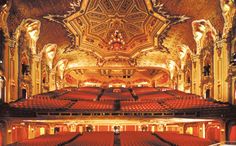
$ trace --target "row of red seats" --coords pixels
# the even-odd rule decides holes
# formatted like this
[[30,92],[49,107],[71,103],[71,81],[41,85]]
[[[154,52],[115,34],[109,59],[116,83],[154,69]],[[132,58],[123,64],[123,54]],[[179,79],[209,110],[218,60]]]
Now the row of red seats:
[[134,101],[134,99],[132,95],[128,89],[129,88],[110,88],[105,90],[104,91],[104,92],[100,99],[102,101],[113,101],[117,100],[124,101]]
[[90,132],[86,133],[82,133],[84,134],[80,136],[70,143],[65,145],[68,146],[113,146],[114,142],[114,133],[112,132]]
[[199,96],[194,94],[188,93],[182,92],[184,91],[174,90],[167,90],[169,91],[165,91],[165,93],[175,96],[181,99],[187,99],[198,98],[202,98]]
[[62,94],[64,95],[58,97],[58,99],[74,100],[95,100],[93,101],[97,100],[98,94],[85,92],[83,91],[72,91],[66,94]]
[[105,93],[101,96],[100,101],[113,101],[117,100],[124,101],[134,101],[134,100],[133,96],[129,93],[125,93],[127,92],[123,93]]
[[114,102],[108,101],[78,101],[73,105],[72,105],[70,109],[73,110],[89,111],[110,111],[114,109]]
[[118,93],[126,92],[130,92],[129,89],[130,88],[108,88],[104,90],[104,93],[109,93],[120,92]]
[[155,112],[162,111],[166,110],[166,108],[158,103],[159,102],[133,102],[125,101],[121,101],[120,104],[120,109],[121,111],[130,112]]
[[170,146],[167,143],[163,142],[159,139],[153,135],[149,132],[121,132],[120,135],[120,142],[121,146]]
[[155,88],[159,91],[165,91],[172,90],[172,88],[168,87],[157,87]]
[[211,144],[213,143],[210,140],[201,138],[195,136],[184,134],[180,134],[169,132],[156,132],[157,135],[163,139],[167,141],[177,145],[180,146],[207,146]]
[[163,92],[159,91],[157,92],[150,92],[147,94],[143,94],[138,96],[138,100],[141,101],[156,101],[163,100],[174,99],[175,97],[175,96],[168,94],[167,94]]
[[[161,103],[153,101],[121,101],[120,104],[120,110],[123,111],[133,111],[139,112],[137,111],[144,112],[142,111],[149,112],[157,112],[166,110],[191,109],[205,108],[224,107],[229,106],[226,104],[221,104],[201,99],[195,98],[197,99],[173,99],[162,101]],[[69,100],[65,100],[46,98],[35,98],[31,99],[28,99],[9,104],[11,105],[10,106],[14,108],[29,109],[58,109],[67,108],[70,104],[71,106],[71,101]],[[70,109],[75,110],[98,110],[107,111],[114,110],[114,101],[110,100],[111,101],[77,101],[76,103],[72,105]]]
[[82,88],[78,88],[78,91],[93,92],[91,93],[100,94],[102,90],[103,89],[96,87],[80,87]]
[[34,139],[26,140],[25,141],[13,144],[10,146],[56,146],[63,143],[68,141],[72,139],[76,136],[78,135],[78,133],[72,132],[61,132],[63,133],[58,133],[54,135],[45,135],[38,137]]
[[226,104],[221,104],[208,101],[203,99],[196,98],[194,99],[178,99],[168,100],[163,103],[164,104],[171,108],[172,109],[188,109],[205,108],[209,108],[220,107],[224,107],[228,105]]
[[136,88],[132,88],[132,89],[134,93],[134,94],[138,96],[138,95],[150,92],[156,92],[157,90],[155,88],[151,87],[134,87]]
[[34,98],[30,99],[27,99],[22,101],[14,102],[16,103],[11,103],[10,106],[14,108],[29,109],[57,109],[66,108],[71,102],[67,100],[62,100],[47,98],[42,98],[44,99],[38,98]]
[[62,95],[68,92],[68,91],[64,89],[59,89],[61,90],[56,90],[45,93],[40,94],[32,96],[32,98],[54,98],[58,96]]

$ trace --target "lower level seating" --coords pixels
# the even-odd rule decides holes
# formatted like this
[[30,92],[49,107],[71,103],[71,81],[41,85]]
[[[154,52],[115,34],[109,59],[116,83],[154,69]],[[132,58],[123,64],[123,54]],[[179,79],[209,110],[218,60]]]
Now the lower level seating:
[[54,135],[47,135],[41,136],[37,138],[28,140],[21,142],[10,145],[13,146],[56,146],[72,139],[78,135],[78,133],[74,132],[61,132],[63,133],[58,133]]
[[180,134],[169,132],[156,132],[157,135],[166,141],[170,142],[179,146],[207,146],[211,144],[213,143],[210,140],[197,137],[190,135],[184,134]]
[[86,133],[85,133],[80,136],[70,143],[68,144],[65,145],[67,146],[113,146],[114,142],[114,133],[112,132],[88,132]]
[[195,136],[184,134],[180,134],[172,132],[154,132],[156,133],[137,131],[123,131],[118,135],[116,135],[116,140],[113,132],[109,132],[106,131],[102,132],[86,132],[82,134],[75,132],[61,132],[54,135],[45,135],[32,139],[23,141],[8,145],[9,146],[55,146],[59,145],[72,146],[113,146],[118,139],[119,145],[124,146],[170,146],[174,145],[181,146],[207,146],[213,143],[210,140],[201,138]]
[[170,145],[162,141],[153,135],[149,132],[121,132],[120,135],[120,142],[121,146],[168,146]]

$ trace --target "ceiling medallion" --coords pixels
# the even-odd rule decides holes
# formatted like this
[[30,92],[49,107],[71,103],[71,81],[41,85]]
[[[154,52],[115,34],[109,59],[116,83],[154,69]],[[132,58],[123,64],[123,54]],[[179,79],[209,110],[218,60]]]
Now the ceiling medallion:
[[115,30],[114,34],[111,35],[111,38],[109,42],[108,43],[110,47],[107,49],[110,51],[121,51],[126,50],[125,46],[124,48],[125,42],[122,35],[119,31],[120,30]]

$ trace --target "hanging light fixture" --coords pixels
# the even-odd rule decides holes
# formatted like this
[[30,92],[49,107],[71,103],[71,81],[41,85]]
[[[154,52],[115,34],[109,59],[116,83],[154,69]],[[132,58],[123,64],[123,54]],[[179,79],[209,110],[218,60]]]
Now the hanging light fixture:
[[124,46],[125,44],[125,40],[124,42],[122,34],[118,31],[120,30],[115,30],[114,34],[111,35],[111,38],[109,42],[108,43],[110,46],[109,50],[116,51],[118,51],[125,50]]

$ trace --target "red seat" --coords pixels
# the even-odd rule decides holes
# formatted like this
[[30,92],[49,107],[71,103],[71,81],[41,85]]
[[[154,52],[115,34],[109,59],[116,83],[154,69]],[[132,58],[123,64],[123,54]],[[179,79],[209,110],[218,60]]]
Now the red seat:
[[70,143],[68,144],[65,145],[67,146],[79,146],[77,145],[82,146],[113,146],[114,142],[114,133],[112,132],[89,132],[87,133],[82,133],[84,134],[80,136]]
[[13,145],[14,146],[55,146],[63,143],[70,140],[76,136],[78,135],[78,133],[72,132],[61,132],[63,133],[58,133],[54,135],[45,135],[32,139],[20,142]]
[[110,101],[78,101],[69,109],[74,110],[89,111],[112,111],[114,108],[114,102]]
[[180,134],[169,132],[157,132],[155,133],[163,139],[167,141],[177,145],[180,146],[207,146],[213,143],[210,140],[197,137],[190,135],[184,134]]

